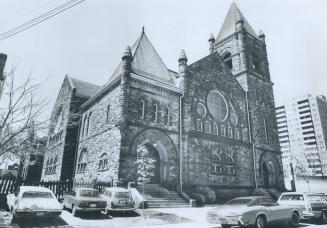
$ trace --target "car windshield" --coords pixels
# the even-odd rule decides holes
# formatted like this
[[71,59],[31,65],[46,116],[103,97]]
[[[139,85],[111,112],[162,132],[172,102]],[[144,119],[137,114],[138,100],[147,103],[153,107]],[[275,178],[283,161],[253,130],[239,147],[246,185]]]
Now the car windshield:
[[129,198],[130,196],[129,192],[116,192],[115,195],[116,198]]
[[326,202],[326,198],[324,196],[320,195],[308,195],[308,200],[311,202]]
[[303,201],[304,199],[303,195],[299,194],[295,195],[283,195],[280,200],[283,201],[287,201],[291,200],[296,201]]
[[226,205],[246,205],[252,201],[252,199],[233,199],[226,203]]
[[85,197],[98,197],[99,195],[99,194],[98,190],[80,190],[79,193],[80,196]]
[[52,194],[49,192],[24,192],[22,196],[22,198],[53,198]]

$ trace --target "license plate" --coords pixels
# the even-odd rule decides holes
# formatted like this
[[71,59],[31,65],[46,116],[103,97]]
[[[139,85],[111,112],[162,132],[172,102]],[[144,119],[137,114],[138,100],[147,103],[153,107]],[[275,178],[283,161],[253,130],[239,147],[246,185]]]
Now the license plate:
[[43,212],[36,212],[36,216],[42,216],[46,213]]
[[128,202],[125,200],[119,200],[119,203],[122,204],[126,204]]
[[90,207],[96,207],[96,204],[90,204]]

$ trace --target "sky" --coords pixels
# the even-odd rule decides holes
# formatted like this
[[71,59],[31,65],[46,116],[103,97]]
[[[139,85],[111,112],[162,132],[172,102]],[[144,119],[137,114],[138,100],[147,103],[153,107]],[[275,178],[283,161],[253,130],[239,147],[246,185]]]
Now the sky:
[[[143,25],[148,37],[163,60],[170,69],[177,71],[179,66],[177,60],[181,49],[185,50],[190,64],[209,54],[208,47],[208,38],[210,33],[217,35],[232,2],[235,2],[255,31],[263,30],[266,36],[266,41],[271,78],[274,83],[275,105],[280,105],[292,97],[306,93],[327,95],[325,65],[325,57],[327,50],[327,16],[325,12],[327,8],[327,1],[322,0],[213,0],[87,0],[71,9],[32,28],[0,42],[0,52],[8,54],[8,58],[5,70],[9,72],[13,65],[17,65],[16,75],[23,80],[30,72],[36,82],[42,82],[40,96],[49,98],[50,102],[48,108],[44,110],[43,117],[49,117],[62,82],[66,74],[95,84],[104,85],[119,63],[126,45],[132,45],[140,34]],[[69,0],[0,0],[0,33],[5,32]]]

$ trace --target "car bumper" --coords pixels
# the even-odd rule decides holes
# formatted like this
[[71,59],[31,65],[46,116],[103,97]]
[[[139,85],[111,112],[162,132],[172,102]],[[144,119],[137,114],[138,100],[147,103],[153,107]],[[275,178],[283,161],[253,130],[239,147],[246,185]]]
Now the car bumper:
[[321,214],[321,212],[319,211],[314,211],[310,212],[306,211],[303,211],[302,214],[301,219],[304,220],[316,218],[320,218]]
[[14,214],[15,217],[57,217],[62,214],[62,210],[51,211],[47,210],[16,210]]
[[228,216],[224,217],[212,216],[207,216],[207,221],[212,224],[220,224],[237,225],[245,225],[240,218],[240,216]]
[[105,210],[105,208],[98,208],[100,207],[94,208],[85,208],[78,207],[74,208],[78,211],[83,212],[93,212]]
[[124,212],[135,211],[135,208],[133,207],[120,207],[116,208],[107,208],[107,211],[111,211]]

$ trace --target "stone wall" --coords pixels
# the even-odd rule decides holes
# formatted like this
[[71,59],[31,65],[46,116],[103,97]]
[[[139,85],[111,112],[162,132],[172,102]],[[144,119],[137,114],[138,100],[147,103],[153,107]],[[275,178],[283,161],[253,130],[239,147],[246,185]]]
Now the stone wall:
[[[62,165],[64,153],[65,140],[67,132],[67,127],[71,101],[72,89],[67,78],[65,78],[63,82],[51,114],[48,136],[48,139],[43,165],[41,180],[46,181],[56,181],[60,180],[61,176]],[[52,159],[53,161],[57,156],[56,163],[50,166],[46,164]],[[57,123],[61,119],[62,123],[58,127],[55,133],[55,128]],[[58,116],[63,115],[60,117]]]
[[[186,85],[187,85],[184,103],[183,115],[184,129],[187,135],[184,141],[184,162],[183,173],[184,185],[208,185],[214,189],[223,187],[230,188],[234,186],[253,187],[254,183],[253,160],[251,146],[249,139],[247,117],[246,112],[245,93],[238,82],[223,63],[220,57],[216,52],[210,55],[189,66],[189,72],[186,79]],[[234,113],[237,115],[238,121],[237,126],[232,126],[230,119],[230,115],[226,120],[221,123],[217,122],[212,115],[205,115],[204,120],[211,121],[212,132],[207,132],[203,130],[196,129],[196,122],[197,118],[195,102],[201,102],[202,97],[206,97],[208,92],[212,90],[219,90],[234,109]],[[213,151],[218,153],[222,160],[221,164],[222,168],[222,172],[217,174],[211,172],[212,156]],[[232,174],[227,172],[226,162],[225,158],[227,151],[231,151],[231,155],[234,161],[232,165],[236,171]],[[234,135],[223,135],[220,126],[224,125],[227,128],[233,128]],[[216,122],[219,126],[220,132],[215,133],[213,127]],[[240,138],[236,137],[235,132],[236,128],[240,133]]]
[[[91,181],[89,180],[107,181],[118,180],[119,163],[121,147],[121,133],[119,128],[117,125],[120,119],[120,103],[119,105],[120,86],[115,86],[103,96],[89,107],[82,110],[82,125],[80,130],[78,152],[75,173],[75,180],[80,181]],[[82,150],[86,150],[86,170],[78,170],[79,158]],[[106,154],[109,158],[107,167],[102,170],[99,166],[101,156]],[[84,119],[90,117],[90,121],[88,134],[85,133],[87,124],[83,125]],[[109,107],[109,115],[107,119],[107,116],[108,105]],[[83,131],[85,135],[82,135]]]

